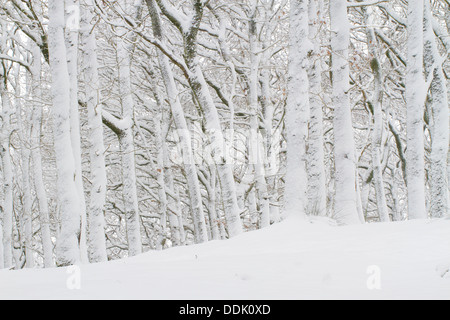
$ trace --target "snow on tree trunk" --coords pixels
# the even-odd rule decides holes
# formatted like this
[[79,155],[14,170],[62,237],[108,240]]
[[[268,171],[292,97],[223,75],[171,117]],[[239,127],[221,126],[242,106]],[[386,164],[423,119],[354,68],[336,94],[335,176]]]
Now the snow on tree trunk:
[[178,92],[169,62],[165,56],[161,53],[158,53],[161,71],[165,84],[168,97],[170,97],[169,103],[171,107],[175,123],[176,123],[178,139],[179,139],[182,152],[183,164],[185,169],[189,192],[190,196],[192,213],[194,222],[194,231],[197,244],[208,241],[205,217],[202,201],[201,193],[197,170],[194,160],[193,152],[191,144],[191,135],[185,119],[184,112],[180,101]]
[[373,178],[373,170],[367,170],[366,174],[362,176],[361,181],[362,179],[362,185],[360,188],[360,193],[361,205],[363,213],[363,215],[368,212],[369,206],[369,198],[371,191],[371,185]]
[[[359,183],[356,183],[356,194],[357,206],[357,210],[359,218],[359,219],[363,224],[365,221],[365,217],[363,208],[362,197],[361,189]],[[360,171],[356,170],[356,177],[359,177],[359,172]]]
[[65,23],[64,14],[64,2],[60,0],[49,0],[49,19],[48,42],[50,57],[50,66],[52,79],[53,125],[54,144],[57,172],[57,195],[60,220],[60,230],[56,250],[58,266],[72,265],[81,262],[79,243],[81,218],[78,191],[76,183],[76,167],[72,144],[70,115],[71,111],[70,81],[67,60],[64,32]]
[[2,103],[2,117],[1,140],[0,152],[2,159],[3,189],[4,198],[3,207],[3,217],[2,221],[3,225],[3,257],[3,268],[11,268],[13,264],[13,256],[12,252],[13,248],[12,240],[13,232],[13,176],[11,159],[10,148],[11,124],[11,103],[9,95],[6,85],[6,80],[2,73],[0,73],[0,92]]
[[16,116],[18,124],[18,135],[20,139],[21,147],[20,151],[21,159],[21,176],[23,195],[22,209],[19,216],[25,254],[25,264],[26,268],[34,268],[33,240],[32,215],[32,196],[30,178],[30,156],[29,133],[29,125],[31,113],[22,114],[22,102],[21,98],[22,92],[21,83],[20,68],[15,68],[15,93],[16,97],[15,102],[16,112]]
[[425,177],[424,154],[424,124],[423,119],[426,87],[423,71],[423,16],[424,0],[408,1],[408,62],[406,78],[407,127],[407,166],[408,210],[410,219],[423,219],[427,218],[425,194]]
[[119,37],[117,45],[119,68],[119,88],[121,100],[123,120],[128,123],[119,138],[121,147],[122,165],[123,191],[124,206],[126,218],[128,246],[129,246],[129,256],[134,256],[142,253],[142,243],[140,229],[140,219],[136,181],[133,123],[134,119],[134,100],[131,85],[131,76],[129,52],[125,40]]
[[424,0],[425,4],[424,9],[425,26],[424,33],[425,40],[424,53],[424,57],[426,73],[427,78],[432,79],[429,91],[429,97],[428,101],[431,106],[431,119],[431,138],[432,142],[431,159],[430,185],[432,197],[431,198],[430,211],[432,217],[439,218],[449,214],[449,195],[447,169],[447,158],[449,150],[449,104],[447,92],[447,82],[443,70],[444,59],[440,55],[433,30],[432,23],[433,18],[429,0]]
[[398,184],[396,180],[396,177],[398,169],[396,168],[392,170],[391,175],[391,179],[392,183],[391,188],[391,192],[393,200],[393,221],[397,222],[402,221],[401,210],[401,208],[398,193],[399,188]]
[[[447,3],[446,9],[447,7],[445,18],[448,34],[450,34],[450,3]],[[447,179],[450,179],[450,147],[449,150],[447,158]],[[447,81],[447,97],[450,97],[450,81]],[[450,219],[450,210],[448,210],[447,215],[447,219]],[[449,46],[448,48],[447,46],[447,52],[449,52],[450,50]]]
[[[43,251],[43,260],[45,269],[54,267],[53,254],[53,246],[51,238],[50,225],[49,209],[47,195],[43,179],[42,162],[42,158],[40,149],[41,141],[42,110],[41,106],[34,106],[33,108],[31,137],[32,145],[31,154],[33,166],[32,169],[34,181],[34,185],[39,208],[39,216],[41,239]],[[34,73],[33,79],[33,83],[38,85],[33,91],[33,97],[40,97],[39,90],[39,84],[40,78],[34,75],[41,74],[40,73]]]
[[[39,215],[39,220],[40,238],[42,246],[42,256],[44,268],[51,268],[55,266],[53,256],[53,246],[50,228],[50,220],[48,200],[47,194],[44,182],[44,175],[42,167],[42,162],[41,147],[42,143],[41,138],[42,133],[43,109],[42,104],[38,102],[42,97],[42,84],[41,80],[42,70],[42,53],[40,48],[34,43],[30,41],[30,52],[33,57],[33,61],[30,68],[31,78],[31,82],[29,86],[32,101],[30,125],[30,140],[31,174],[35,191]],[[39,6],[34,6],[37,15],[41,14],[42,10]]]
[[172,245],[178,247],[181,243],[181,233],[182,225],[180,225],[178,217],[182,214],[179,209],[179,196],[173,191],[173,176],[165,138],[169,129],[170,118],[166,116],[168,113],[163,104],[163,96],[158,87],[155,72],[150,65],[146,70],[150,77],[150,85],[153,89],[153,95],[156,101],[156,106],[155,111],[157,114],[154,120],[154,135],[156,139],[155,146],[156,150],[160,150],[157,155],[156,159],[157,167],[152,166],[153,170],[157,171],[157,180],[159,187],[158,191],[159,195],[161,222],[163,229],[163,234],[166,235],[166,220],[168,219],[171,237]]
[[[378,44],[373,27],[367,27],[366,35],[367,34],[369,50],[371,55],[371,68],[374,75],[374,91],[370,102],[373,109],[373,121],[372,144],[372,156],[373,172],[376,195],[376,204],[381,222],[389,222],[390,220],[385,191],[385,184],[383,178],[382,153],[384,124],[383,115],[383,73],[382,68],[377,50]],[[373,16],[373,11],[370,7],[366,9],[363,8],[365,15],[365,20],[369,26],[374,25]]]
[[309,40],[309,29],[308,0],[291,0],[290,19],[290,42],[289,65],[288,97],[286,109],[286,128],[287,150],[287,168],[285,194],[285,205],[284,210],[289,214],[294,214],[305,218],[308,202],[307,193],[308,178],[306,168],[306,163],[307,159],[306,150],[309,117],[310,113],[308,70],[309,66],[308,55],[312,49],[312,45]]
[[214,167],[211,171],[210,180],[211,189],[209,192],[209,211],[210,217],[211,239],[214,240],[221,240],[221,234],[219,226],[220,222],[220,220],[218,216],[217,217],[216,200],[216,184],[217,178],[215,169]]
[[189,82],[200,108],[203,112],[206,130],[212,151],[214,163],[216,165],[219,179],[222,190],[222,197],[229,236],[233,237],[242,233],[243,229],[240,217],[241,210],[238,205],[236,185],[232,167],[224,149],[226,145],[218,112],[207,83],[204,77],[197,54],[197,37],[203,14],[204,1],[199,0],[195,0],[195,9],[190,26],[189,31],[183,35],[184,39],[184,57],[189,73]]
[[[180,246],[184,243],[185,234],[183,222],[183,216],[181,208],[180,197],[178,191],[175,189],[173,173],[171,166],[168,148],[167,144],[164,138],[162,140],[162,146],[163,162],[165,181],[168,188],[173,191],[173,196],[170,196],[168,204],[170,212],[169,215],[169,221],[171,228],[172,241],[172,245],[176,246]],[[161,137],[165,137],[166,137],[169,129],[170,117],[169,118],[170,112],[164,109],[160,112],[163,112],[163,122],[164,126],[162,128]]]
[[323,105],[321,97],[322,93],[322,71],[320,51],[321,49],[321,35],[322,11],[321,13],[322,3],[317,4],[317,0],[309,0],[309,37],[313,44],[313,51],[310,60],[309,78],[310,90],[310,118],[309,129],[308,152],[308,213],[321,216],[327,216],[327,196],[324,147],[323,110]]
[[263,108],[263,114],[264,118],[262,123],[259,124],[264,127],[263,150],[265,158],[265,170],[270,206],[270,220],[275,223],[280,222],[280,212],[277,194],[277,176],[279,169],[278,165],[279,165],[277,157],[277,142],[279,145],[279,132],[274,132],[273,124],[274,120],[274,104],[272,101],[272,91],[270,88],[270,71],[264,68],[261,72],[261,92]]
[[347,12],[347,0],[334,0],[330,2],[332,62],[333,103],[334,109],[334,144],[335,166],[335,198],[334,217],[342,224],[357,224],[361,223],[357,207],[358,203],[357,199],[356,182],[357,184],[355,146],[352,123],[352,115],[349,94],[349,64],[348,60],[349,54],[350,28]]
[[[159,151],[156,157],[157,169],[156,167],[157,175],[157,180],[159,187],[158,189],[160,206],[160,223],[162,227],[162,238],[167,234],[167,225],[168,217],[170,217],[169,210],[169,203],[166,188],[165,176],[164,161],[164,156],[163,152]],[[155,118],[153,122],[153,127],[155,131],[155,136],[156,140],[155,144],[156,150],[162,150],[164,143],[162,133],[162,128],[161,126],[163,117],[162,116],[162,106],[160,103],[159,95],[157,101],[159,114]],[[177,230],[178,224],[173,225],[173,220],[169,218],[169,225],[172,231],[176,234]],[[160,239],[163,241],[165,239]]]
[[95,263],[107,261],[106,243],[105,234],[105,220],[104,216],[105,210],[107,181],[107,177],[105,161],[105,150],[103,136],[103,132],[101,94],[101,89],[98,71],[97,48],[95,32],[92,28],[94,16],[90,8],[93,4],[92,0],[88,0],[86,8],[83,8],[81,32],[81,43],[83,62],[83,72],[85,87],[86,105],[88,112],[89,139],[90,145],[89,151],[90,155],[91,187],[88,217],[87,218],[88,231],[89,261]]
[[79,200],[81,224],[80,243],[81,263],[87,263],[88,261],[86,204],[83,182],[82,171],[81,146],[80,125],[78,103],[78,60],[80,16],[80,9],[78,0],[65,0],[66,22],[66,48],[68,62],[67,63],[69,72],[70,86],[70,100],[71,104],[70,111],[71,133],[72,145],[74,158],[76,169],[76,174],[75,179]]
[[[177,129],[177,133],[182,153],[183,163],[185,169],[191,203],[191,207],[194,223],[194,235],[197,243],[208,242],[208,237],[205,216],[202,201],[197,169],[195,164],[191,142],[191,134],[188,127],[180,100],[173,73],[167,57],[162,52],[158,51],[158,59],[167,95]],[[147,3],[152,21],[154,36],[160,40],[164,39],[161,27],[161,21],[157,6],[154,0],[147,0]]]
[[257,35],[258,32],[256,19],[257,5],[257,0],[252,0],[252,14],[250,18],[249,25],[250,58],[249,99],[251,118],[249,144],[249,155],[250,163],[254,166],[256,187],[261,210],[260,223],[260,228],[264,228],[270,226],[270,205],[265,176],[264,164],[262,162],[264,155],[260,144],[259,123],[258,92],[259,78],[258,80],[259,72],[260,56]]

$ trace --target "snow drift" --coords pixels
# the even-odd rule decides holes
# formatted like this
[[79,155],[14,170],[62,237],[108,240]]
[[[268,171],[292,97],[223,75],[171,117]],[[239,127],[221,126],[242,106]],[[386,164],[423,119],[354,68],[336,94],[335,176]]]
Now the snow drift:
[[[147,253],[130,259],[92,265],[83,265],[79,269],[69,268],[38,270],[0,271],[0,299],[164,299],[168,300],[185,299],[348,299],[450,299],[450,277],[447,271],[450,260],[450,220],[417,221],[344,227],[332,227],[324,220],[315,220],[310,224],[305,224],[293,217],[281,223],[260,231],[245,234],[227,241],[215,241],[200,245]],[[70,284],[74,279],[79,282],[79,290]]]

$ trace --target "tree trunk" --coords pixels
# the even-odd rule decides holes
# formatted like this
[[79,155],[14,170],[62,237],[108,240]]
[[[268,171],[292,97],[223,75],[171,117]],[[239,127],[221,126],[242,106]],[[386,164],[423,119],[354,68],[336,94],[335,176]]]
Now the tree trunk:
[[233,168],[224,149],[226,145],[219,116],[217,109],[202,71],[197,53],[197,38],[202,18],[205,3],[200,0],[196,0],[194,5],[195,11],[188,32],[183,35],[184,41],[184,56],[185,62],[189,71],[189,83],[204,117],[205,125],[212,151],[214,164],[216,165],[219,179],[222,190],[222,197],[229,236],[233,237],[243,233],[242,223],[240,217],[241,210],[238,205],[236,185],[234,177]]
[[261,145],[259,129],[260,125],[259,120],[260,111],[258,107],[259,64],[261,59],[259,49],[257,35],[258,32],[256,20],[257,4],[257,0],[252,0],[252,14],[249,23],[250,59],[249,96],[249,101],[251,117],[249,141],[249,154],[250,164],[254,166],[256,189],[260,206],[261,213],[260,218],[260,228],[264,228],[270,226],[270,205],[264,166],[263,160],[265,156]]
[[425,82],[423,74],[423,18],[424,0],[418,0],[414,1],[409,1],[408,8],[408,64],[406,78],[407,125],[407,166],[408,210],[410,219],[427,219],[425,193],[425,178],[424,155],[424,124],[423,120],[425,96],[426,96]]
[[75,177],[75,181],[77,189],[80,216],[81,222],[80,245],[81,263],[88,263],[87,232],[86,203],[83,183],[82,170],[81,147],[80,124],[78,102],[78,52],[79,46],[78,42],[80,22],[80,9],[78,0],[65,0],[66,22],[65,26],[66,38],[67,66],[68,66],[70,86],[70,113],[71,135],[73,154],[76,170]]
[[183,221],[183,215],[181,207],[179,192],[175,188],[173,173],[170,161],[168,148],[165,137],[166,137],[169,129],[170,115],[169,110],[162,110],[163,114],[163,123],[167,125],[162,126],[162,131],[161,135],[162,139],[162,148],[165,182],[167,186],[173,193],[174,197],[169,197],[168,205],[170,209],[169,217],[169,221],[171,228],[172,240],[173,246],[180,246],[184,244],[185,236]]
[[449,195],[447,169],[447,158],[449,150],[449,104],[447,92],[447,82],[443,70],[443,59],[440,54],[437,45],[436,38],[433,31],[432,22],[433,17],[429,0],[424,0],[425,4],[424,9],[425,26],[424,35],[425,39],[424,54],[425,67],[427,77],[432,79],[429,91],[429,97],[428,101],[431,106],[431,138],[432,142],[431,149],[431,165],[430,181],[431,195],[430,213],[432,217],[439,218],[449,214]]
[[[49,211],[48,200],[43,179],[42,162],[42,158],[40,149],[41,145],[42,108],[39,106],[34,106],[33,108],[31,140],[32,144],[31,154],[33,165],[33,171],[34,183],[39,209],[39,218],[41,235],[41,239],[43,251],[44,268],[50,268],[54,267],[53,254],[53,244],[51,239]],[[36,88],[33,95],[35,97],[40,97],[38,89]],[[33,77],[33,82],[38,84],[41,78]]]
[[314,215],[323,216],[327,216],[327,195],[325,166],[323,116],[323,105],[321,97],[322,93],[322,71],[320,51],[321,49],[321,32],[320,27],[322,19],[321,14],[322,4],[317,5],[317,0],[310,0],[309,15],[309,35],[314,47],[310,60],[309,78],[310,88],[310,105],[311,111],[309,129],[308,152],[309,153],[308,160],[308,213]]
[[[190,197],[194,223],[194,235],[197,243],[208,242],[208,237],[205,216],[202,201],[200,186],[198,178],[198,174],[194,159],[191,143],[191,135],[187,125],[184,113],[179,97],[179,93],[176,87],[174,76],[167,57],[162,52],[158,51],[158,58],[162,75],[166,90],[167,95],[177,129],[178,138],[180,139],[182,153]],[[161,21],[157,6],[154,0],[147,0],[147,3],[152,21],[154,36],[162,42],[163,36],[161,25]]]
[[2,267],[7,268],[12,267],[13,261],[13,257],[12,252],[13,248],[12,244],[13,226],[13,176],[11,159],[10,148],[11,124],[11,104],[9,95],[7,91],[6,80],[1,73],[0,76],[0,92],[2,103],[2,120],[0,153],[2,158],[3,188],[4,199],[3,208],[3,239],[3,254],[2,252],[3,263]]
[[307,157],[306,152],[306,148],[308,128],[308,123],[310,114],[308,68],[308,55],[313,46],[309,40],[309,25],[308,0],[295,0],[291,2],[290,22],[291,20],[290,34],[289,74],[288,91],[288,99],[286,109],[287,162],[287,168],[285,196],[285,205],[284,210],[289,214],[294,214],[302,217],[306,217],[308,201],[307,196],[307,192],[308,178],[306,168]]
[[21,85],[20,68],[15,69],[15,92],[16,98],[15,102],[16,110],[16,116],[18,124],[18,134],[21,144],[20,154],[21,158],[21,177],[23,193],[22,210],[19,215],[21,231],[25,254],[25,264],[26,268],[34,268],[33,237],[32,208],[32,195],[30,179],[30,163],[29,126],[31,113],[22,114],[22,103],[21,99],[22,94]]
[[86,105],[88,112],[89,139],[90,145],[89,153],[90,155],[91,187],[88,217],[88,234],[89,258],[90,262],[95,263],[107,261],[106,243],[105,234],[105,220],[104,216],[105,210],[107,181],[107,177],[105,161],[105,150],[103,136],[101,93],[100,81],[98,72],[97,49],[95,30],[92,30],[92,23],[94,16],[90,8],[93,4],[92,0],[88,0],[87,7],[83,9],[81,32],[81,43],[83,62],[83,72],[86,95]]
[[334,215],[340,224],[359,224],[361,223],[357,208],[356,175],[356,168],[355,145],[353,133],[351,107],[349,97],[349,64],[348,60],[349,54],[350,28],[347,12],[347,0],[332,0],[330,4],[331,27],[332,37],[331,41],[332,53],[332,69],[334,117],[334,137],[335,171],[335,210]]
[[119,66],[119,83],[122,108],[122,117],[128,124],[120,136],[119,139],[121,149],[122,165],[123,191],[123,195],[127,229],[127,235],[129,250],[129,256],[135,256],[142,253],[142,246],[140,228],[140,221],[136,181],[135,155],[134,148],[134,135],[133,131],[134,111],[134,100],[131,85],[130,59],[128,50],[124,39],[119,38],[117,43]]
[[[383,71],[382,71],[378,53],[376,49],[377,45],[377,39],[373,28],[369,27],[366,32],[368,39],[368,44],[371,55],[371,68],[374,75],[374,92],[372,96],[371,102],[373,109],[373,121],[372,144],[372,157],[374,181],[376,194],[378,214],[381,222],[389,222],[390,220],[387,204],[383,177],[382,156],[382,145],[384,125],[383,114]],[[371,8],[363,8],[366,22],[369,26],[373,25],[373,14]]]
[[81,261],[79,244],[80,238],[80,209],[78,191],[75,179],[76,177],[76,165],[74,159],[74,150],[72,145],[71,128],[71,121],[70,116],[71,112],[70,81],[68,68],[64,34],[65,21],[64,16],[64,2],[60,0],[49,0],[49,25],[48,38],[50,57],[50,63],[52,79],[53,121],[54,146],[55,150],[57,173],[58,177],[57,182],[57,188],[58,192],[57,196],[59,208],[61,225],[56,249],[58,266],[66,266],[75,264]]

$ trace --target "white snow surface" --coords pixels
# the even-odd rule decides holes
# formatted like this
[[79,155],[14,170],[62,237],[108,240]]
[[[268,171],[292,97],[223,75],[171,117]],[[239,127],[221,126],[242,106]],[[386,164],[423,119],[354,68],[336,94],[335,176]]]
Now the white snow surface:
[[[450,263],[450,220],[419,220],[410,222],[369,224],[360,226],[338,227],[331,226],[326,219],[315,219],[306,224],[296,217],[291,217],[283,222],[263,230],[244,234],[228,241],[216,241],[194,246],[170,249],[165,251],[151,252],[129,259],[80,267],[81,289],[69,290],[66,283],[71,276],[67,268],[40,270],[0,271],[0,299],[136,299],[177,300],[184,299],[201,300],[288,299],[450,299],[450,275],[446,272]],[[371,265],[380,268],[381,290],[369,290],[367,284]]]

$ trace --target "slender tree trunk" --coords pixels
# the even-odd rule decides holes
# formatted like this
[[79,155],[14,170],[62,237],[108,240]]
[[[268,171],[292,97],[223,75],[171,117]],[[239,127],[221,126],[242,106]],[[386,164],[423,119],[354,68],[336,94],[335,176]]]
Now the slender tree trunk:
[[70,86],[70,113],[71,135],[73,154],[76,168],[75,181],[79,200],[81,225],[80,242],[80,251],[82,263],[88,263],[87,232],[86,203],[83,183],[82,170],[81,147],[80,124],[78,102],[78,60],[80,16],[80,8],[78,0],[65,0],[66,22],[65,26],[66,38],[67,66],[68,66]]
[[4,268],[10,268],[13,264],[13,247],[12,243],[13,227],[13,176],[11,159],[10,148],[11,124],[11,103],[9,95],[7,91],[6,80],[2,74],[0,74],[0,92],[2,103],[2,120],[0,153],[2,158],[3,188],[4,199],[3,206],[3,254],[3,264]]
[[169,155],[168,147],[166,142],[166,138],[168,133],[169,127],[168,123],[170,122],[169,111],[167,110],[162,110],[163,114],[163,124],[165,124],[162,128],[162,148],[164,171],[165,181],[167,186],[173,193],[174,197],[169,197],[168,205],[170,209],[169,217],[169,221],[171,228],[172,240],[173,246],[180,246],[184,243],[185,235],[180,199],[178,191],[175,188],[173,173],[171,166]]
[[[160,207],[161,223],[163,229],[163,233],[166,234],[168,218],[171,215],[168,213],[169,203],[166,188],[165,178],[164,159],[164,155],[162,152],[158,152],[157,157],[157,180],[159,187],[159,195]],[[155,146],[157,150],[162,150],[163,146],[163,141],[161,125],[162,119],[162,113],[155,117],[154,123],[155,135],[156,141]],[[170,229],[175,233],[177,232],[176,227],[177,225],[172,226],[170,222],[173,221],[169,219],[169,225],[173,227]]]
[[249,146],[250,153],[249,157],[250,163],[254,166],[256,187],[261,210],[260,223],[260,228],[264,228],[270,226],[270,205],[266,182],[264,165],[262,162],[264,155],[260,144],[259,123],[258,93],[259,77],[259,66],[261,58],[260,56],[257,35],[258,30],[256,20],[257,4],[258,0],[252,0],[252,14],[249,23],[250,59],[249,96],[249,100],[251,116],[251,120]]
[[356,166],[355,145],[353,132],[351,107],[349,97],[349,64],[348,60],[349,54],[350,28],[347,12],[347,0],[332,0],[330,4],[331,27],[332,37],[331,41],[332,53],[333,99],[334,111],[334,135],[335,169],[335,218],[342,224],[357,224],[361,223],[357,208],[356,173]]
[[121,148],[122,162],[123,190],[123,195],[127,226],[127,234],[129,250],[129,256],[134,256],[142,253],[142,243],[140,229],[140,221],[136,181],[133,123],[134,119],[134,101],[131,83],[131,76],[129,52],[124,39],[119,38],[117,45],[119,65],[119,87],[122,104],[122,118],[129,123],[119,138]]
[[397,173],[398,169],[396,168],[391,170],[391,182],[392,180],[391,189],[391,193],[393,200],[393,221],[397,222],[402,221],[401,211],[400,207],[398,191],[399,186],[396,180]]
[[[181,145],[182,155],[188,184],[194,223],[194,230],[196,242],[200,243],[208,241],[205,217],[202,200],[196,165],[195,166],[191,142],[191,135],[186,121],[173,74],[167,57],[162,52],[158,52],[158,58],[163,79],[166,88],[166,92],[169,100]],[[153,26],[153,30],[155,37],[162,41],[163,37],[161,26],[161,21],[157,6],[154,0],[147,0],[147,3],[152,21]]]
[[79,243],[81,234],[80,228],[81,220],[78,190],[75,180],[76,174],[76,167],[73,150],[71,132],[71,123],[70,116],[71,112],[70,85],[70,81],[68,68],[64,34],[65,21],[64,16],[64,2],[60,0],[49,0],[49,24],[48,39],[52,80],[53,118],[53,129],[55,154],[56,158],[58,193],[57,197],[59,208],[61,225],[56,249],[57,253],[57,262],[58,266],[65,266],[75,264],[81,262]]
[[371,187],[373,178],[373,170],[369,169],[366,174],[362,177],[362,185],[360,189],[361,207],[362,207],[363,215],[367,213],[369,208],[369,199],[371,191]]
[[[377,39],[373,27],[368,27],[366,32],[368,38],[369,48],[371,55],[371,68],[374,75],[374,92],[370,103],[373,108],[373,121],[372,144],[372,157],[374,181],[376,194],[378,214],[382,222],[388,222],[390,221],[385,192],[385,187],[383,178],[382,155],[382,145],[384,125],[383,114],[383,74],[382,69],[376,48],[377,46]],[[363,8],[366,22],[369,26],[373,25],[373,14],[371,8]]]
[[35,264],[34,258],[33,241],[33,228],[32,201],[33,201],[32,197],[30,177],[30,153],[29,146],[25,146],[23,151],[22,160],[23,158],[22,167],[22,180],[24,193],[23,206],[23,215],[24,217],[23,224],[25,239],[26,268],[34,268]]
[[15,69],[15,93],[16,97],[15,101],[16,109],[16,116],[18,124],[18,135],[20,139],[21,145],[20,153],[21,157],[21,176],[23,195],[22,210],[19,216],[25,254],[25,264],[26,268],[34,268],[33,237],[32,208],[32,195],[30,179],[30,160],[29,129],[29,125],[31,113],[22,114],[22,97],[20,68]]
[[[33,165],[33,171],[34,183],[39,209],[39,216],[41,239],[43,251],[44,268],[50,268],[54,267],[53,254],[53,246],[51,238],[49,209],[47,195],[43,179],[42,158],[40,149],[41,141],[42,107],[38,106],[34,106],[33,109],[31,138],[32,144],[31,154]],[[40,96],[37,86],[33,95],[36,98]],[[34,77],[33,83],[39,83],[39,78]]]
[[[32,113],[31,136],[31,155],[33,166],[33,171],[34,183],[39,209],[39,216],[44,267],[46,268],[50,268],[54,267],[53,254],[53,246],[50,229],[50,222],[48,200],[43,177],[41,149],[41,138],[42,116],[43,110],[41,105],[34,104]],[[34,45],[33,48],[33,54],[35,58],[32,67],[32,96],[35,101],[41,97],[41,53],[39,48]]]
[[322,91],[322,71],[320,51],[321,49],[321,33],[320,31],[322,10],[322,4],[317,2],[317,0],[310,0],[309,15],[309,36],[314,46],[313,53],[310,58],[311,62],[309,72],[310,94],[310,105],[311,111],[310,118],[309,131],[308,150],[309,154],[308,161],[308,202],[309,204],[308,213],[323,216],[327,216],[327,194],[325,165],[323,115],[323,104],[321,99]]
[[98,72],[97,49],[95,30],[92,30],[92,23],[95,15],[91,12],[92,0],[87,0],[87,7],[83,8],[81,32],[81,42],[83,62],[83,72],[86,95],[86,102],[88,113],[88,118],[90,149],[89,148],[90,156],[91,185],[88,220],[88,231],[89,261],[95,263],[107,261],[106,243],[105,234],[105,218],[104,218],[106,198],[107,178],[105,159],[105,150],[103,136],[101,93],[100,81]]
[[266,176],[267,193],[269,198],[270,214],[270,218],[271,222],[277,223],[281,220],[279,205],[277,197],[277,175],[279,172],[279,165],[276,143],[280,142],[278,134],[274,132],[273,124],[274,120],[274,105],[272,101],[272,91],[270,87],[270,71],[264,68],[261,72],[261,92],[263,108],[263,114],[264,116],[263,123],[259,123],[264,127],[263,146],[264,167]]
[[175,192],[173,188],[173,174],[170,168],[170,161],[165,140],[169,129],[170,117],[168,117],[163,102],[162,94],[159,89],[153,68],[149,66],[147,72],[150,77],[150,84],[153,89],[153,95],[156,101],[156,116],[154,122],[154,134],[156,139],[155,148],[160,151],[157,156],[157,168],[153,168],[157,171],[157,179],[159,187],[160,209],[161,219],[164,230],[168,220],[171,236],[172,246],[179,246],[181,243],[181,230],[183,227],[179,222],[178,218],[181,214],[179,204],[179,196]]
[[290,33],[289,75],[288,92],[288,98],[286,110],[287,160],[287,168],[285,198],[285,211],[290,214],[294,214],[302,217],[306,217],[308,201],[307,196],[307,190],[308,180],[306,168],[307,155],[306,154],[306,147],[309,116],[310,116],[309,93],[308,66],[308,53],[312,49],[312,45],[309,40],[309,27],[308,0],[295,0],[291,2],[290,22],[291,20]]
[[185,62],[189,71],[189,82],[199,106],[203,113],[206,131],[211,145],[211,150],[214,155],[213,159],[216,166],[221,187],[225,214],[229,236],[233,237],[243,233],[242,223],[240,217],[241,210],[238,205],[236,185],[233,172],[233,167],[224,151],[226,145],[218,112],[201,68],[197,51],[197,38],[200,26],[202,20],[205,3],[200,0],[195,0],[194,5],[194,12],[188,32],[183,35],[184,41],[184,56]]
[[[450,34],[450,3],[447,3],[446,9],[447,7],[445,18],[448,34]],[[447,158],[447,179],[450,180],[450,147],[449,150]],[[450,81],[447,81],[447,97],[450,97]],[[447,219],[450,219],[450,210],[448,210],[447,213]],[[450,48],[447,48],[447,52],[448,50],[449,52]]]
[[433,18],[429,0],[424,0],[425,4],[424,8],[425,34],[424,58],[427,77],[432,79],[429,91],[429,102],[431,106],[432,127],[431,132],[432,139],[430,185],[431,189],[431,216],[437,218],[445,216],[449,213],[449,195],[447,169],[447,160],[449,149],[449,104],[447,92],[447,82],[443,70],[444,59],[440,55],[432,26],[432,20]]
[[217,179],[215,167],[211,169],[211,174],[209,184],[210,182],[211,189],[209,192],[209,210],[212,239],[213,240],[221,240],[221,237],[219,225],[220,221],[218,215],[217,217],[216,198],[216,183]]
[[366,218],[364,214],[362,199],[362,195],[361,188],[358,182],[359,173],[357,169],[356,174],[356,181],[357,179],[356,188],[356,203],[358,216],[361,223],[364,223],[366,220]]
[[414,1],[409,1],[408,8],[408,63],[406,79],[407,124],[407,166],[408,210],[410,219],[427,219],[425,192],[424,142],[423,119],[425,98],[426,94],[425,83],[423,72],[423,16],[424,0],[418,0]]
[[[48,199],[44,181],[44,175],[42,167],[42,162],[41,147],[42,143],[41,138],[42,132],[43,108],[42,104],[38,102],[42,97],[42,84],[41,80],[42,72],[42,53],[40,48],[35,43],[30,42],[31,49],[30,50],[33,57],[33,62],[31,66],[31,80],[30,89],[33,102],[32,106],[30,126],[30,147],[32,170],[31,176],[32,176],[39,212],[40,235],[42,244],[43,264],[45,268],[51,268],[55,266],[53,255],[53,245],[50,227],[50,219]],[[42,9],[38,6],[34,6],[37,15],[42,14]]]

